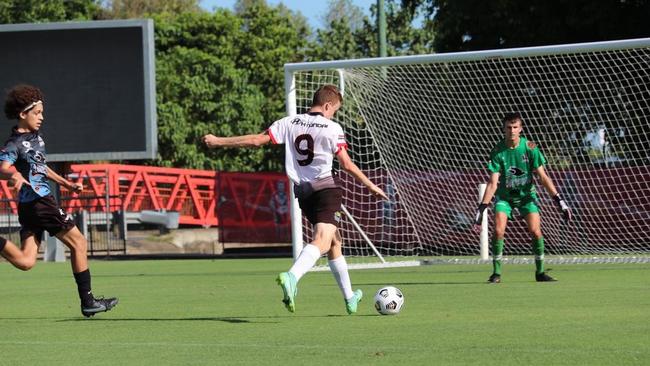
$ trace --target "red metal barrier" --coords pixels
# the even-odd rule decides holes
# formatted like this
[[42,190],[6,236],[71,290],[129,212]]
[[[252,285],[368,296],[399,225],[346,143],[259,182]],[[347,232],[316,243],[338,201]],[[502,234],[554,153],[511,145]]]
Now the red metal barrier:
[[[278,193],[289,193],[288,180],[283,173],[221,173],[201,170],[113,164],[71,164],[68,171],[68,179],[82,183],[84,187],[83,193],[77,194],[62,190],[61,195],[66,199],[64,204],[68,211],[81,206],[80,197],[94,197],[84,200],[83,206],[93,212],[102,212],[106,210],[106,195],[112,207],[121,206],[125,212],[138,212],[144,210],[158,210],[177,211],[181,214],[179,223],[185,225],[218,226],[220,217],[224,223],[225,234],[235,240],[268,231],[264,238],[271,241],[285,241],[289,231],[289,212],[287,202],[277,201]],[[11,212],[17,214],[17,205],[14,200],[15,192],[7,187],[6,181],[0,181],[0,199],[8,199]],[[218,211],[216,196],[220,196],[221,204]],[[270,203],[274,196],[277,202]]]
[[217,215],[221,224],[221,237],[224,242],[267,243],[287,243],[291,241],[290,218],[290,194],[288,177],[282,173],[230,173],[226,172],[217,174],[217,193],[219,200]]
[[[180,215],[180,224],[201,225],[206,227],[217,225],[218,221],[215,212],[215,182],[216,172],[190,169],[165,168],[145,166],[108,164],[72,164],[70,168],[70,179],[84,184],[84,191],[80,194],[101,197],[106,196],[106,183],[109,182],[109,195],[121,197],[123,211],[131,212],[138,212],[144,210],[159,210],[178,211]],[[97,211],[102,211],[105,206],[105,199],[98,198],[93,201]],[[74,206],[76,202],[72,200],[69,206]]]

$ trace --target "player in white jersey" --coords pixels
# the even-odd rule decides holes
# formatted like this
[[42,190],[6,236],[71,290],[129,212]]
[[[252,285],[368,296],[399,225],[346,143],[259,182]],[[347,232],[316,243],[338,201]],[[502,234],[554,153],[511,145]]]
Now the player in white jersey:
[[297,292],[297,284],[301,277],[313,267],[322,254],[328,254],[330,268],[343,294],[348,314],[354,314],[363,295],[361,290],[352,291],[347,264],[342,253],[342,244],[338,229],[342,197],[342,190],[332,174],[332,164],[334,156],[339,160],[340,167],[366,186],[372,194],[380,198],[388,199],[384,191],[370,181],[349,157],[344,132],[339,124],[331,120],[342,104],[342,97],[338,89],[332,85],[324,85],[315,92],[309,113],[286,117],[274,122],[268,130],[260,134],[229,137],[219,137],[209,134],[203,137],[204,144],[209,148],[224,147],[259,147],[270,142],[274,144],[285,144],[285,162],[287,174],[292,183],[302,211],[314,228],[313,241],[305,246],[289,271],[280,273],[277,280],[283,291],[283,301],[290,312],[295,312],[295,299]]

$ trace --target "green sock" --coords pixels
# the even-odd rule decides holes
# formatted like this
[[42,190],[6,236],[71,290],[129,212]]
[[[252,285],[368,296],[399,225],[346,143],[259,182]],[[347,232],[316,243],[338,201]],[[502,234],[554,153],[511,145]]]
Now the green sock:
[[535,257],[536,273],[539,274],[544,272],[544,240],[542,236],[538,239],[532,239],[532,247]]
[[504,239],[494,239],[492,244],[493,266],[493,273],[501,276],[501,264],[502,256],[504,245]]

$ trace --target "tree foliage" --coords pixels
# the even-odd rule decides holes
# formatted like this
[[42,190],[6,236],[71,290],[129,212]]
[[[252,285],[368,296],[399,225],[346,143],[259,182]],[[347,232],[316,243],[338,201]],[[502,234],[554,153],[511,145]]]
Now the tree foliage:
[[[209,132],[221,135],[259,133],[285,114],[283,64],[291,62],[314,61],[374,57],[378,54],[376,5],[362,10],[350,0],[330,0],[324,26],[313,33],[304,17],[282,5],[271,6],[264,0],[237,0],[233,12],[225,9],[200,10],[199,0],[4,0],[0,2],[0,23],[12,23],[107,19],[154,18],[155,32],[159,157],[152,164],[164,166],[241,171],[282,170],[282,148],[207,150],[200,145],[199,137]],[[646,19],[650,11],[650,0],[609,0],[597,2],[586,0],[505,0],[493,1],[471,0],[385,0],[388,56],[595,41],[650,36],[650,23]]]
[[104,0],[102,6],[103,13],[101,17],[109,19],[121,19],[138,18],[153,14],[167,13],[176,14],[180,14],[188,12],[198,12],[202,11],[198,0]]
[[156,165],[208,169],[243,170],[258,166],[262,156],[260,151],[237,151],[233,150],[209,151],[201,146],[200,137],[208,132],[223,135],[254,133],[260,130],[259,123],[262,119],[260,108],[264,98],[257,87],[248,82],[248,71],[237,68],[235,61],[238,52],[234,46],[240,36],[241,21],[230,12],[221,11],[213,14],[186,13],[179,16],[156,16],[156,49],[159,158]]
[[200,146],[199,137],[208,132],[224,136],[259,133],[285,114],[283,64],[303,60],[307,28],[295,26],[301,23],[292,21],[291,14],[262,3],[244,7],[238,14],[222,9],[212,13],[186,13],[179,16],[156,16],[156,37],[159,126],[159,165],[228,170],[234,171],[277,170],[282,168],[282,149],[245,149],[207,150]]
[[650,10],[650,2],[646,0],[617,1],[613,0],[602,1],[580,0],[537,0],[527,1],[507,0],[493,1],[471,0],[427,0],[428,9],[435,14],[433,21],[427,24],[435,30],[435,49],[442,52],[504,48],[598,41],[650,36],[650,24],[647,20]]
[[51,0],[47,1],[37,0],[2,0],[0,3],[0,24],[30,23],[53,22],[71,20],[89,20],[96,19],[100,9],[100,4],[94,0]]
[[[317,37],[308,54],[313,61],[374,57],[378,56],[378,29],[376,21],[377,15],[376,5],[372,5],[370,9],[370,17],[364,15],[359,26],[358,12],[354,11],[355,7],[349,0],[330,1],[330,9],[326,18],[331,20],[324,28],[317,30]],[[414,1],[404,0],[400,2],[396,0],[386,0],[385,9],[387,28],[387,56],[406,55],[428,53],[433,52],[433,35],[430,27],[424,27],[425,21],[420,24],[419,20],[426,11],[427,5],[422,1]]]
[[352,0],[328,0],[328,10],[320,19],[324,26],[323,28],[326,30],[331,27],[331,24],[341,19],[346,18],[352,33],[363,27],[365,17],[363,10],[358,6],[354,4]]

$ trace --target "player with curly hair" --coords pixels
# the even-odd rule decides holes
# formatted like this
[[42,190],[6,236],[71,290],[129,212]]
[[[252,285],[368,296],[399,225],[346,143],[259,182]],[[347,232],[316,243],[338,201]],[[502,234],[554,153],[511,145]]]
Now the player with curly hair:
[[[58,205],[52,194],[47,179],[51,180],[73,192],[82,192],[82,184],[71,182],[57,174],[46,165],[45,143],[39,132],[44,119],[44,97],[39,89],[30,85],[16,85],[7,94],[4,110],[7,118],[18,121],[11,135],[0,152],[0,179],[8,180],[9,185],[19,192],[18,214],[19,214],[21,245],[20,249],[13,243],[4,239],[0,240],[0,254],[17,268],[26,271],[35,266],[38,249],[44,231],[57,238],[69,248],[73,275],[77,285],[82,314],[87,317],[112,309],[118,302],[118,298],[94,298],[91,289],[91,278],[87,258],[87,241],[69,217]],[[12,165],[18,170],[13,172]]]

